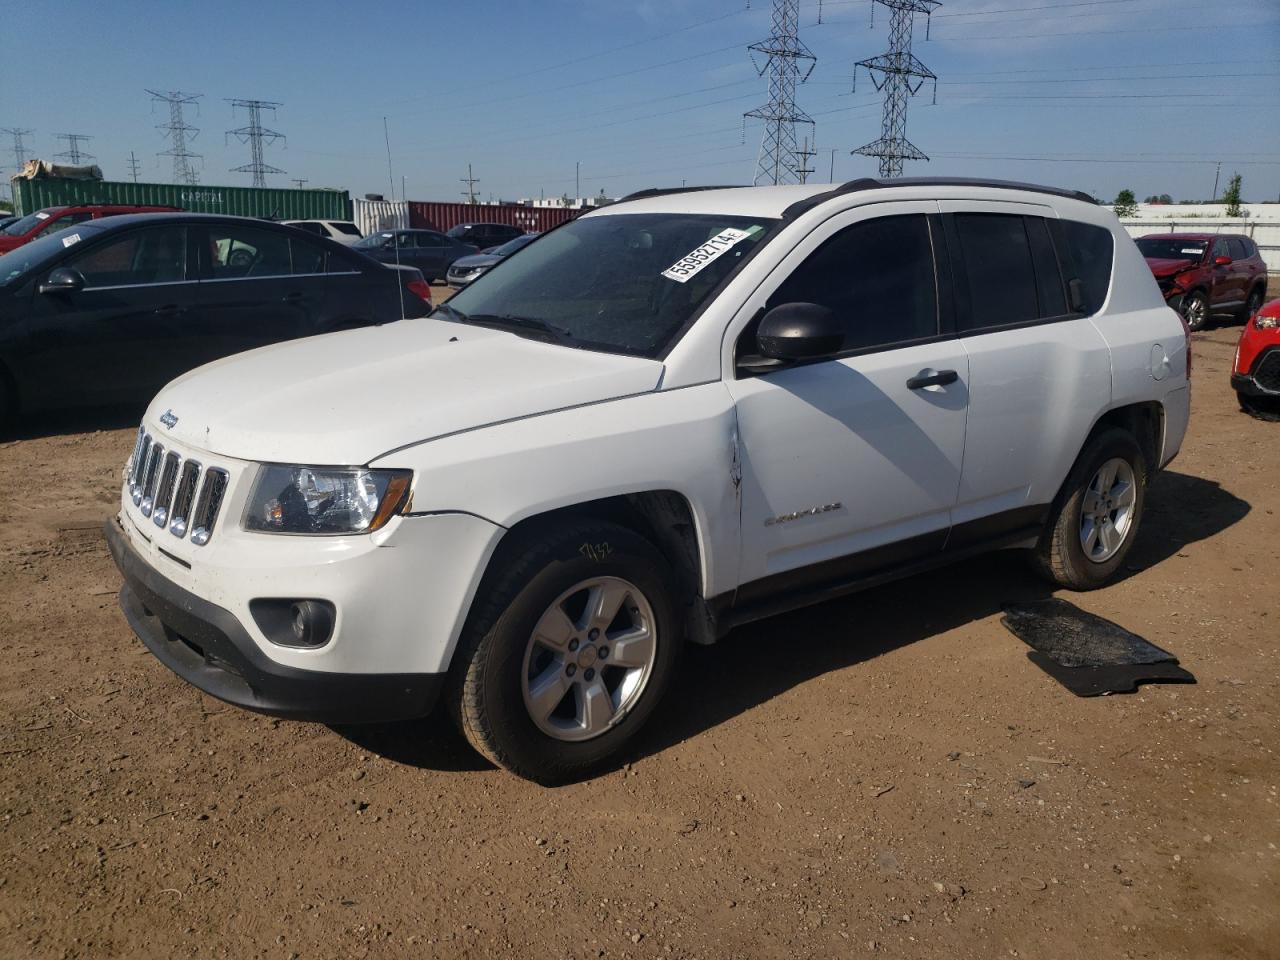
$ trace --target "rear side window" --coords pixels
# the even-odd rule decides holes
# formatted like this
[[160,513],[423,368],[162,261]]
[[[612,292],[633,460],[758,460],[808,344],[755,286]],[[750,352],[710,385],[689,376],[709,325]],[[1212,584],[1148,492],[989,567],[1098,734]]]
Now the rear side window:
[[1078,280],[1083,303],[1071,305],[1089,315],[1100,310],[1107,297],[1111,280],[1114,242],[1111,232],[1103,227],[1070,220],[1059,221],[1067,250],[1063,265],[1070,264],[1067,268],[1067,281]]
[[969,317],[960,317],[960,331],[1015,325],[1037,320],[1041,317],[1037,291],[1036,276],[1031,247],[1023,217],[1018,215],[975,213],[954,214],[955,231],[960,245],[959,270],[967,285],[969,297]]
[[771,296],[767,307],[796,302],[818,303],[829,308],[846,324],[845,350],[865,349],[937,336],[939,329],[935,271],[928,223],[924,214],[882,217],[857,223],[835,234],[804,261]]
[[331,223],[332,227],[342,234],[360,237],[361,235],[359,229],[353,224],[339,221]]
[[1228,243],[1229,255],[1235,260],[1241,260],[1246,259],[1250,256],[1245,242],[1240,239],[1234,238],[1229,238]]

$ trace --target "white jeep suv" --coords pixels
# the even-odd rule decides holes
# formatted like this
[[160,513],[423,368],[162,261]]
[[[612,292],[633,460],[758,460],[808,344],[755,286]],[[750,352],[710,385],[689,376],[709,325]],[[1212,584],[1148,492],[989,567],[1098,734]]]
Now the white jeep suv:
[[120,515],[108,525],[110,547],[125,579],[120,602],[133,628],[158,659],[203,691],[250,709],[335,723],[425,715],[441,695],[467,738],[496,764],[546,783],[582,776],[614,756],[656,710],[686,642],[720,643],[734,626],[991,549],[1027,548],[1056,585],[1089,590],[1113,576],[1136,537],[1148,477],[1176,455],[1189,420],[1188,335],[1115,217],[1081,194],[1022,184],[936,178],[812,186],[642,192],[543,235],[424,318],[276,345],[215,362],[173,381],[149,406],[124,478]]

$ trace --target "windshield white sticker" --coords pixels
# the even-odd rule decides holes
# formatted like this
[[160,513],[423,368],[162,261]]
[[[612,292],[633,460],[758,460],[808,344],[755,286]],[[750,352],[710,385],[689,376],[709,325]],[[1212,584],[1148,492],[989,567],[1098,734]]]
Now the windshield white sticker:
[[62,241],[64,248],[70,247],[76,243],[80,242],[81,238],[79,234],[75,233],[62,238]]
[[50,214],[43,212],[38,212],[34,215],[41,220],[48,219],[50,216]]
[[742,240],[752,235],[750,231],[733,228],[725,228],[662,272],[662,276],[680,283],[687,281]]

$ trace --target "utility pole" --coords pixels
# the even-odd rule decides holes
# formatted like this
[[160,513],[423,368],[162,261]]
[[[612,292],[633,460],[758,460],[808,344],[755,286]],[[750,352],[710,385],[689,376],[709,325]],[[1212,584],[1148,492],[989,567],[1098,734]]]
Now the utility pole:
[[291,178],[291,182],[292,182],[296,185],[297,189],[303,189],[305,185],[309,180],[305,178]]
[[580,161],[575,161],[575,200],[581,198],[580,177]]
[[804,141],[803,149],[798,150],[796,154],[800,164],[795,171],[799,179],[800,184],[806,184],[808,175],[814,172],[813,168],[809,166],[809,160],[816,155],[816,150],[810,149],[809,140],[807,136]]
[[67,159],[71,165],[81,165],[83,161],[95,159],[94,155],[81,150],[81,144],[89,141],[92,137],[80,134],[70,133],[66,134],[57,134],[57,139],[66,141],[68,149],[55,155],[55,159]]
[[1215,181],[1213,191],[1212,201],[1216,202],[1218,195],[1219,180],[1221,167],[1221,161],[1218,161],[1216,166],[1215,177]]
[[830,158],[829,181],[827,182],[833,183],[835,182],[834,173],[834,162],[837,150],[834,148],[830,150]]
[[264,146],[284,139],[284,135],[272,129],[264,127],[261,122],[262,111],[269,110],[274,114],[281,103],[249,99],[228,99],[234,114],[237,107],[248,110],[249,121],[247,125],[226,132],[226,136],[234,136],[242,143],[250,145],[251,157],[250,163],[234,168],[230,168],[230,172],[243,172],[253,174],[253,187],[266,187],[265,174],[282,174],[286,171],[267,164],[264,159]]
[[468,174],[466,178],[460,178],[460,182],[466,183],[468,188],[461,192],[463,196],[468,198],[467,202],[472,205],[476,204],[475,193],[475,185],[480,181],[473,176],[471,163],[468,163]]
[[25,137],[33,135],[34,130],[21,128],[0,128],[0,134],[11,136],[13,145],[10,151],[14,157],[19,173],[23,169],[27,156],[27,150],[24,141]]
[[169,149],[157,154],[158,157],[168,157],[172,159],[172,179],[175,184],[194,185],[198,183],[197,161],[202,161],[202,156],[189,151],[187,144],[198,136],[199,130],[185,121],[184,110],[187,105],[194,105],[198,111],[198,101],[202,95],[171,91],[162,92],[148,89],[152,97],[153,109],[156,102],[168,104],[169,118],[167,123],[157,125],[169,142]]
[[911,53],[912,33],[915,14],[922,13],[928,17],[941,5],[940,0],[873,0],[891,9],[890,36],[890,51],[856,63],[855,69],[860,66],[866,68],[877,91],[885,93],[881,138],[856,149],[851,153],[880,158],[879,175],[886,178],[902,177],[904,160],[929,160],[926,155],[906,139],[906,117],[909,98],[918,92],[926,80],[933,80],[935,103],[937,76]]
[[138,172],[140,164],[135,155],[134,151],[131,150],[128,161],[131,176],[134,183],[138,183]]
[[[747,117],[762,119],[765,125],[754,181],[755,185],[794,183],[797,177],[797,159],[796,124],[805,123],[814,128],[814,119],[797,107],[795,101],[795,87],[806,80],[816,64],[816,58],[798,38],[799,14],[799,0],[774,0],[772,14],[772,35],[767,39],[748,47],[760,76],[769,71],[769,103],[744,114],[744,124]],[[756,61],[757,53],[765,58],[763,64]],[[807,66],[801,74],[801,61],[807,61]]]

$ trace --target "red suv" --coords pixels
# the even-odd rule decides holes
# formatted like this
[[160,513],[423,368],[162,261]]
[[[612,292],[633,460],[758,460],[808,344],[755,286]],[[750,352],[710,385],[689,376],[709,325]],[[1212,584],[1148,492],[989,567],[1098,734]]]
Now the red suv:
[[1139,238],[1136,242],[1169,305],[1180,311],[1192,330],[1203,330],[1212,314],[1231,313],[1245,320],[1255,314],[1265,299],[1267,280],[1266,267],[1254,242],[1244,235],[1199,233],[1152,234]]
[[1250,317],[1242,333],[1237,350],[1230,383],[1237,393],[1242,409],[1259,418],[1273,420],[1280,419],[1280,298],[1267,304]]
[[172,212],[180,209],[172,206],[87,204],[72,206],[50,207],[35,212],[19,219],[0,230],[0,255],[38,238],[88,220],[117,215],[137,213]]

